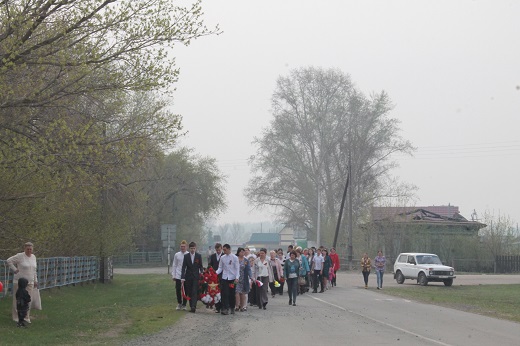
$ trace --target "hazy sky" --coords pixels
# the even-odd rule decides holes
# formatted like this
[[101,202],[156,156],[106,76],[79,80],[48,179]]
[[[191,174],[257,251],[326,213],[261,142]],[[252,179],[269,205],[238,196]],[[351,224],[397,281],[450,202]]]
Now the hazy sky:
[[400,120],[402,135],[417,148],[414,157],[396,157],[401,167],[392,173],[402,180],[418,186],[416,205],[458,205],[463,216],[469,218],[474,208],[480,217],[486,210],[507,215],[520,222],[519,196],[520,122],[520,1],[390,1],[266,0],[260,1],[232,0],[204,0],[203,7],[207,24],[211,26],[218,23],[223,31],[222,35],[199,38],[188,47],[179,47],[174,53],[181,73],[174,101],[175,112],[183,114],[185,130],[190,131],[181,144],[194,148],[199,154],[216,158],[222,171],[228,176],[227,194],[229,207],[218,222],[250,222],[273,219],[268,212],[251,212],[243,193],[250,175],[247,159],[255,153],[251,142],[271,121],[270,101],[278,76],[287,75],[291,69],[310,66],[339,69],[350,75],[357,88],[364,93],[387,91],[395,106],[391,116]]

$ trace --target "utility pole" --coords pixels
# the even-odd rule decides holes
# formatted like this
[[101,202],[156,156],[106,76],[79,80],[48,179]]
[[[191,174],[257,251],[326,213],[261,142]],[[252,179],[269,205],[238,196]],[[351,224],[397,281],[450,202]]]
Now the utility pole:
[[321,207],[320,209],[321,204],[321,200],[319,184],[318,182],[318,186],[317,191],[318,191],[317,202],[317,247],[321,246]]
[[353,265],[352,260],[353,262],[353,247],[352,243],[353,239],[353,226],[352,222],[353,206],[353,200],[352,187],[353,185],[352,180],[353,182],[351,171],[351,156],[349,152],[349,160],[348,162],[349,172],[348,174],[350,182],[350,187],[348,192],[349,194],[349,204],[348,227],[348,255],[349,269],[352,269]]
[[337,246],[337,241],[339,233],[341,222],[341,220],[343,216],[344,205],[345,205],[347,193],[349,186],[350,175],[348,172],[346,182],[343,194],[340,208],[337,222],[335,234],[333,243],[333,247],[336,248]]

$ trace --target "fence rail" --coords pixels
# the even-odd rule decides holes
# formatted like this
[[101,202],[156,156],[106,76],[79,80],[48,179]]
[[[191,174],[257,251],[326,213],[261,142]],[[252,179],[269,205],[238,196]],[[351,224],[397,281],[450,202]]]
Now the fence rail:
[[[84,282],[93,281],[99,279],[100,271],[100,258],[93,256],[87,257],[58,257],[37,259],[37,272],[39,289],[44,289],[69,285]],[[12,291],[14,275],[5,260],[0,260],[0,281],[4,284],[4,289],[0,294],[0,298],[7,296]]]
[[507,273],[516,272],[516,273],[520,272],[520,256],[516,255],[504,255],[500,256],[496,256],[495,258],[496,264],[496,271],[499,273]]
[[133,252],[131,253],[127,253],[115,256],[112,257],[113,265],[118,266],[134,266],[151,265],[164,264],[163,253],[161,252]]

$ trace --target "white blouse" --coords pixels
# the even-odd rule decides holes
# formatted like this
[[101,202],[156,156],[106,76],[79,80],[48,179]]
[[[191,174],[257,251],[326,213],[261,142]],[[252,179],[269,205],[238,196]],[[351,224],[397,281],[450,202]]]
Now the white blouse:
[[256,273],[258,277],[268,277],[269,275],[269,262],[266,256],[263,262],[259,257],[258,257],[255,262],[257,271]]
[[37,263],[36,258],[32,253],[30,257],[26,256],[24,252],[15,255],[7,259],[7,263],[13,272],[17,270],[20,271],[14,275],[14,281],[16,281],[20,278],[24,278],[28,280],[29,284],[36,282],[38,282],[37,275]]

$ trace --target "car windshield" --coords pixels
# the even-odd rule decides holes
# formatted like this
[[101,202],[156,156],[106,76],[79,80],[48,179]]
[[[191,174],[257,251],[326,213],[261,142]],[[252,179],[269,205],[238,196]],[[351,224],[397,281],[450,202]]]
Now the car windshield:
[[416,256],[418,264],[438,264],[442,265],[442,263],[438,256],[434,255],[418,255]]

